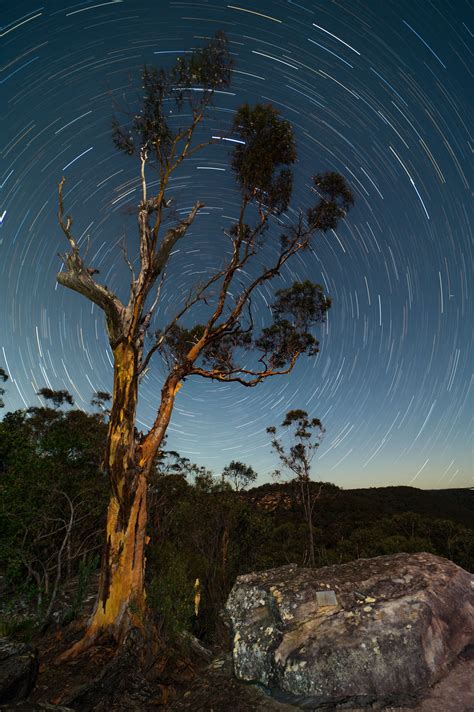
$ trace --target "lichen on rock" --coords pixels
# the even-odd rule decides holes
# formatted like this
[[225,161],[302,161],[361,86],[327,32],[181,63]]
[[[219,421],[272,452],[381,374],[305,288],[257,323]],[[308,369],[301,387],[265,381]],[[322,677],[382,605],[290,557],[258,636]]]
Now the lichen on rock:
[[473,616],[474,598],[470,574],[451,562],[429,553],[378,557],[315,570],[291,565],[239,577],[227,601],[226,609],[234,631],[233,661],[236,678],[262,684],[287,700],[308,706],[335,704],[343,700],[358,704],[384,703],[401,705],[409,702],[446,672],[450,664],[465,646],[474,642]]

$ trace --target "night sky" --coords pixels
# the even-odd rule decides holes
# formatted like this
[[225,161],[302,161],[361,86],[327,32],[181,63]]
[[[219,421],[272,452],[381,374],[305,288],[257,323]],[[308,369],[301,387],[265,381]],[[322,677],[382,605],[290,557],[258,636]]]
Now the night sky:
[[[280,423],[289,408],[302,408],[323,421],[326,431],[312,475],[346,488],[399,484],[430,488],[472,486],[472,316],[468,301],[472,260],[470,224],[472,220],[469,122],[473,37],[472,6],[458,0],[320,0],[246,0],[235,5],[224,2],[145,0],[39,4],[2,1],[2,145],[0,225],[0,364],[9,371],[5,411],[42,403],[34,392],[44,386],[71,391],[78,407],[88,409],[92,391],[112,389],[112,362],[101,313],[84,298],[55,284],[61,262],[57,254],[68,246],[56,222],[58,179],[66,176],[65,207],[74,217],[76,238],[90,239],[88,263],[101,270],[98,279],[125,299],[129,278],[120,248],[123,239],[132,254],[138,233],[134,209],[139,201],[139,162],[116,151],[109,136],[113,100],[133,102],[133,88],[143,64],[169,63],[221,29],[227,33],[235,62],[232,85],[217,96],[203,136],[226,136],[239,103],[272,102],[295,127],[298,151],[292,208],[309,207],[309,176],[329,169],[345,175],[357,203],[336,232],[316,237],[313,253],[296,258],[275,288],[304,277],[322,283],[334,302],[326,325],[320,331],[321,351],[317,359],[302,358],[291,376],[270,379],[254,389],[190,378],[178,394],[167,445],[217,473],[233,458],[251,464],[265,482],[276,465],[265,428]],[[239,196],[229,164],[231,143],[222,141],[186,162],[172,184],[177,207],[184,212],[198,199],[207,204],[173,258],[160,313],[171,318],[194,281],[215,265],[216,244],[238,214]],[[152,424],[165,371],[158,359],[142,385],[139,413],[140,429]],[[256,305],[264,314],[270,291]]]

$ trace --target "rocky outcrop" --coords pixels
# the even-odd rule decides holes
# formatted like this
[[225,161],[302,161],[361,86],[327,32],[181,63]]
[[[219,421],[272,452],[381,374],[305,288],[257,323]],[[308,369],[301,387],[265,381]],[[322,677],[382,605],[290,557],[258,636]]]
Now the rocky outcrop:
[[231,592],[226,607],[234,633],[233,657],[235,674],[239,679],[261,683],[283,700],[309,708],[315,708],[345,703],[360,706],[371,704],[411,705],[427,688],[442,676],[463,649],[474,642],[474,581],[472,576],[452,562],[430,554],[403,554],[358,560],[347,564],[312,570],[292,565],[239,577]]
[[0,638],[0,704],[21,701],[25,699],[32,689],[35,683],[38,671],[38,655],[37,651],[24,644],[12,642],[6,638]]

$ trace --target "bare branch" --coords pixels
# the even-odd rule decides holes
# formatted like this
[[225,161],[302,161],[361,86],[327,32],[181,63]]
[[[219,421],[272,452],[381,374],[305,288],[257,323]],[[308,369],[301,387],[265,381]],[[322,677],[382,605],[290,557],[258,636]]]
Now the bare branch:
[[160,298],[163,285],[166,276],[166,272],[163,272],[154,300],[145,314],[142,318],[137,339],[138,349],[138,375],[141,377],[146,369],[146,365],[142,367],[143,355],[143,348],[145,339],[152,317]]
[[130,271],[131,275],[131,279],[132,285],[135,280],[135,273],[132,265],[128,257],[125,241],[125,239],[123,239],[120,244],[120,249],[121,247],[123,257]]
[[147,186],[145,172],[145,168],[148,156],[148,151],[146,146],[141,148],[140,154],[141,166],[141,173],[142,195],[142,201],[145,205],[147,201]]
[[70,216],[64,219],[63,198],[63,189],[65,181],[64,175],[59,184],[58,194],[59,198],[58,221],[69,243],[71,251],[61,256],[67,271],[57,273],[57,280],[60,284],[81,294],[96,304],[104,311],[106,316],[109,339],[112,345],[121,335],[123,330],[123,318],[125,309],[118,297],[107,288],[97,283],[92,277],[94,270],[86,268],[83,260],[79,253],[77,243],[71,233],[72,220]]
[[206,109],[213,97],[214,91],[210,91],[200,102],[200,111],[193,111],[194,115],[193,121],[190,127],[184,132],[175,136],[176,142],[173,148],[175,149],[177,142],[186,136],[187,136],[185,144],[179,156],[176,161],[170,168],[170,172],[174,172],[174,171],[186,157],[188,157],[205,147],[214,143],[213,141],[204,142],[196,146],[191,150],[189,150],[194,132],[197,126],[202,121]]
[[252,294],[256,287],[273,278],[278,275],[281,269],[288,259],[306,246],[302,243],[294,239],[286,249],[281,251],[275,263],[272,267],[266,269],[257,277],[253,281],[242,293],[238,299],[236,305],[232,311],[225,325],[221,325],[225,328],[228,323],[234,323],[236,319],[240,316],[243,307]]
[[62,491],[57,493],[64,496],[68,503],[70,511],[69,519],[66,525],[66,529],[63,540],[57,554],[57,570],[52,592],[47,610],[45,614],[45,621],[48,621],[50,616],[57,596],[62,570],[62,558],[64,549],[69,539],[74,520],[75,513],[74,506],[70,498],[66,492]]
[[176,324],[182,316],[198,302],[204,300],[203,295],[208,288],[225,274],[227,270],[227,267],[214,275],[204,284],[198,287],[194,297],[190,295],[182,308],[169,323],[166,327],[159,335],[143,361],[143,364],[140,368],[139,373],[142,373],[147,367],[153,354],[160,348],[166,339],[166,337],[169,332]]
[[182,238],[193,221],[198,211],[205,206],[199,200],[193,207],[187,217],[181,221],[175,226],[167,231],[159,248],[153,259],[152,267],[154,275],[158,276],[161,273],[167,262],[170,254],[177,241]]

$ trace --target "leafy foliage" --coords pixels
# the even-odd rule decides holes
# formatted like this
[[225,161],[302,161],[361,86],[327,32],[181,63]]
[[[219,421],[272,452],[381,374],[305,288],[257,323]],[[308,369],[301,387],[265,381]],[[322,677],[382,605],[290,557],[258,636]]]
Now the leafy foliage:
[[[257,568],[262,548],[269,535],[264,514],[255,510],[225,483],[211,477],[197,476],[191,484],[181,475],[171,475],[160,480],[159,487],[161,495],[154,509],[150,529],[152,536],[149,552],[149,570],[151,606],[161,619],[163,629],[172,635],[187,630],[208,641],[224,633],[219,613],[237,574]],[[194,609],[194,593],[197,578],[200,591],[200,604],[197,616]],[[264,557],[260,561],[268,562]]]
[[[0,366],[0,382],[6,382],[8,379],[8,375],[6,371],[2,368]],[[4,388],[0,386],[0,408],[4,408],[4,404],[3,397],[5,393],[5,389]]]
[[233,485],[235,491],[240,491],[247,488],[251,483],[255,482],[258,476],[257,472],[251,467],[239,461],[231,461],[223,470],[222,477],[229,480]]
[[281,118],[278,110],[270,104],[257,104],[253,106],[244,103],[237,111],[234,119],[233,132],[243,142],[234,149],[232,165],[242,192],[244,200],[257,202],[264,205],[277,216],[287,210],[292,192],[293,174],[288,167],[296,161],[296,152],[293,129],[289,122]]
[[[201,352],[201,358],[203,363],[218,371],[229,372],[234,369],[234,349],[239,348],[249,349],[252,344],[251,333],[240,330],[238,326],[234,331],[223,335],[217,333],[215,340],[209,339],[207,344]],[[186,358],[189,351],[204,335],[205,325],[198,324],[188,330],[177,323],[169,330],[166,339],[166,349],[173,359],[186,366]]]
[[0,424],[0,566],[13,586],[21,588],[25,586],[34,591],[37,601],[38,612],[46,617],[64,581],[76,573],[81,561],[99,549],[102,537],[103,519],[108,493],[108,483],[99,470],[105,442],[106,428],[100,416],[86,414],[75,409],[65,412],[49,408],[36,408],[8,413]]
[[[150,486],[148,593],[150,605],[160,623],[163,634],[173,638],[187,630],[210,642],[225,635],[219,613],[237,575],[294,562],[308,563],[308,524],[301,515],[301,492],[297,478],[281,484],[269,484],[244,492],[240,478],[242,474],[246,485],[255,480],[252,467],[233,460],[225,469],[225,478],[214,478],[206,468],[196,465],[173,450],[162,450],[157,458]],[[77,410],[37,409],[7,413],[0,425],[0,570],[9,586],[9,596],[33,597],[40,620],[44,620],[52,599],[60,561],[59,590],[75,579],[76,589],[63,622],[73,619],[79,612],[98,559],[104,528],[109,485],[99,468],[106,428],[101,414],[88,415]],[[329,483],[306,482],[312,497],[318,497],[318,508],[312,512],[316,566],[343,563],[357,558],[400,552],[430,551],[447,557],[470,571],[474,564],[474,533],[461,522],[472,523],[472,491],[423,492],[414,488],[389,488],[343,491]],[[320,431],[320,422],[301,409],[287,412],[281,428],[295,433],[306,448]],[[68,499],[75,509],[72,528],[60,557],[70,511]],[[197,616],[194,607],[195,583],[199,578],[200,602]],[[299,449],[295,454],[296,462],[303,455]]]
[[[325,296],[322,287],[307,280],[303,282],[296,282],[289,288],[278,290],[275,295],[275,301],[271,306],[273,321],[271,325],[263,328],[259,336],[254,338],[252,324],[245,329],[239,321],[233,328],[223,332],[216,328],[214,332],[211,330],[201,354],[202,363],[223,374],[231,374],[240,370],[235,361],[239,349],[260,351],[260,361],[272,369],[286,368],[301,354],[316,355],[319,351],[319,343],[310,331],[317,325],[324,322],[332,301]],[[165,343],[169,362],[176,361],[186,367],[186,358],[189,350],[205,336],[205,325],[199,324],[187,329],[176,323],[168,330]]]
[[324,232],[331,229],[335,229],[339,220],[345,218],[348,211],[354,202],[352,194],[346,182],[342,176],[334,172],[327,172],[313,177],[313,184],[315,192],[320,196],[320,202],[314,207],[307,210],[307,220],[309,225],[316,226]]
[[324,322],[326,314],[331,304],[331,300],[326,298],[320,285],[306,282],[296,282],[289,288],[276,291],[276,300],[271,307],[274,319],[272,325],[263,329],[261,335],[255,342],[256,348],[263,352],[263,359],[268,359],[271,368],[283,368],[299,355],[305,353],[312,357],[319,352],[319,343],[310,331],[316,324]]
[[321,421],[317,418],[310,418],[305,410],[297,409],[287,412],[280,427],[291,430],[291,444],[286,450],[281,441],[276,435],[276,429],[273,425],[267,428],[267,432],[273,436],[271,443],[273,449],[277,454],[283,466],[299,480],[306,481],[310,479],[311,463],[320,444],[324,431]]
[[[287,412],[280,427],[292,430],[292,439],[289,447],[285,449],[279,437],[276,436],[276,429],[273,425],[267,428],[267,432],[273,436],[271,443],[273,449],[278,456],[285,470],[291,473],[294,477],[296,500],[302,509],[304,518],[307,523],[309,548],[308,554],[310,566],[316,565],[313,518],[316,502],[321,497],[322,487],[315,491],[310,482],[312,460],[320,444],[324,431],[321,422],[318,418],[309,418],[308,413],[300,409],[294,409]],[[277,470],[274,475],[280,476],[281,472]]]
[[65,404],[74,405],[74,400],[70,393],[66,390],[54,390],[44,387],[39,390],[36,394],[47,400],[51,400],[55,408],[59,408]]
[[[228,42],[224,33],[219,32],[205,47],[194,49],[189,56],[178,57],[175,65],[169,68],[144,67],[142,73],[142,86],[141,109],[133,117],[128,127],[121,126],[116,118],[113,122],[113,140],[116,147],[130,156],[138,149],[146,148],[160,163],[171,158],[172,143],[180,137],[180,132],[172,129],[169,120],[171,106],[181,110],[186,101],[191,111],[195,112],[208,105],[215,90],[227,87],[230,82],[232,62],[228,50]],[[204,98],[200,95],[198,105],[193,101],[195,89],[200,89],[204,94]]]
[[110,410],[106,407],[106,403],[108,403],[111,401],[112,397],[110,393],[103,391],[96,391],[93,395],[91,401],[91,405],[98,408],[105,414],[109,414]]

